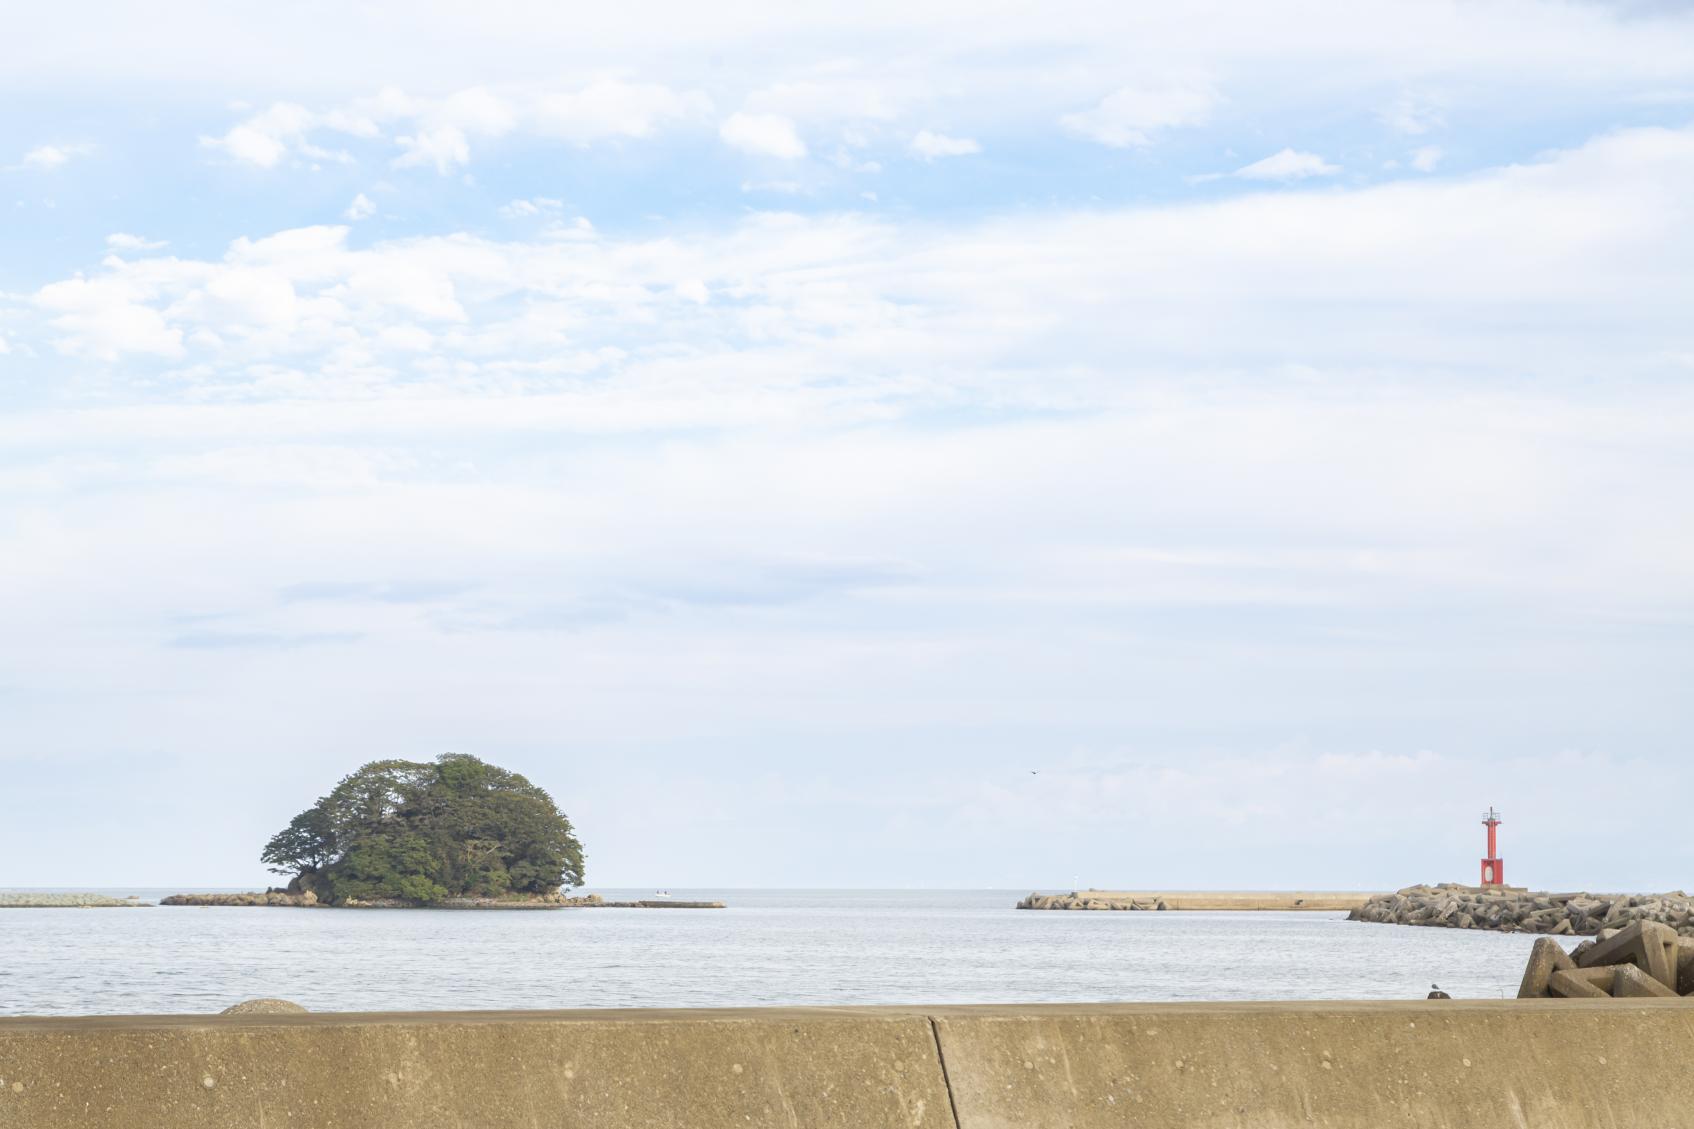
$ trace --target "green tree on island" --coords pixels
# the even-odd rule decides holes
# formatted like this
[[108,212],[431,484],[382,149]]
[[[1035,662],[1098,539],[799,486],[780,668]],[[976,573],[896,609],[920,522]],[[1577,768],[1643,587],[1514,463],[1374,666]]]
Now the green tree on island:
[[428,763],[393,760],[373,761],[347,777],[268,841],[260,860],[275,873],[295,876],[289,887],[335,903],[389,899],[424,904],[461,896],[543,895],[583,883],[583,852],[570,823],[547,793],[522,776],[464,754],[445,754]]

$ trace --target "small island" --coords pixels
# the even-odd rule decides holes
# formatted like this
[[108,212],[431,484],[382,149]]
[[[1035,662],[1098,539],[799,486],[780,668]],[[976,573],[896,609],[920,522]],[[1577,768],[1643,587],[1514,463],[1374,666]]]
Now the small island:
[[561,891],[584,883],[584,854],[572,825],[547,792],[519,774],[464,754],[447,753],[430,762],[391,760],[368,762],[269,839],[260,859],[272,872],[290,877],[286,887],[251,893],[178,894],[160,900],[165,906],[238,906],[491,909],[499,910],[631,907],[722,908],[721,903],[661,901],[613,903],[593,894],[574,897]]
[[286,887],[260,894],[182,895],[162,900],[167,905],[266,905],[407,907],[449,905],[549,907],[570,904],[559,888],[582,884],[584,855],[571,823],[546,792],[523,776],[468,755],[448,753],[428,762],[385,760],[366,763],[273,836],[264,847],[260,859],[273,873],[290,876]]

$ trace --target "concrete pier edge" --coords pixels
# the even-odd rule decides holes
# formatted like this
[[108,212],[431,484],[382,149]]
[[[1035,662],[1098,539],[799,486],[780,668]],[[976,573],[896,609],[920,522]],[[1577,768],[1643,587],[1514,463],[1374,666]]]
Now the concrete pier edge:
[[524,1129],[632,1129],[636,1126],[982,1129],[1130,1126],[1466,1126],[1492,1123],[1552,1129],[1619,1125],[1692,1126],[1694,1117],[1694,1001],[1680,999],[1041,1005],[0,1018],[0,1127],[7,1129],[206,1129],[249,1126]]

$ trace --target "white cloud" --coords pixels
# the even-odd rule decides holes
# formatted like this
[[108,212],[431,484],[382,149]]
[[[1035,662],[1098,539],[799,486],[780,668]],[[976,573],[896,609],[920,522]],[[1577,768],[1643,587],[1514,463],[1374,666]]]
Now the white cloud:
[[499,209],[500,214],[507,218],[528,218],[547,213],[558,213],[562,208],[563,202],[557,198],[539,197],[513,200]]
[[309,130],[320,122],[319,117],[296,103],[278,102],[233,127],[220,137],[201,137],[202,146],[219,150],[235,160],[265,168],[271,168],[279,164],[292,148],[308,149],[306,138]]
[[883,167],[880,162],[872,160],[864,160],[848,149],[846,145],[840,145],[829,157],[830,163],[846,171],[873,174],[881,172]]
[[912,139],[908,147],[912,152],[925,160],[932,161],[941,158],[977,154],[982,151],[979,143],[973,139],[953,137],[921,129]]
[[1440,147],[1431,145],[1419,147],[1411,154],[1410,161],[1412,167],[1418,171],[1427,173],[1435,171],[1443,156],[1443,151]]
[[87,155],[92,152],[92,147],[87,145],[48,144],[30,150],[23,155],[21,165],[26,168],[44,171],[52,170],[60,167],[77,157]]
[[397,167],[432,165],[440,174],[445,174],[457,167],[468,163],[470,159],[468,138],[462,129],[454,125],[443,124],[420,130],[416,133],[396,137],[395,141],[405,152],[393,162]]
[[519,113],[509,100],[481,87],[463,90],[439,101],[403,100],[403,96],[391,95],[385,106],[396,107],[402,104],[410,111],[414,132],[397,136],[394,142],[404,151],[393,163],[399,167],[422,165],[432,166],[443,175],[470,162],[470,138],[500,138],[518,126]]
[[797,159],[807,155],[807,147],[798,135],[793,121],[783,115],[737,112],[725,120],[720,126],[719,132],[721,139],[733,147],[753,155],[774,157],[784,159]]
[[380,347],[418,353],[427,352],[435,343],[435,336],[424,328],[414,325],[396,325],[382,329],[377,336],[377,343]]
[[377,207],[371,199],[361,192],[355,196],[343,213],[344,218],[355,222],[369,218],[376,213]]
[[163,240],[150,240],[138,235],[120,232],[108,234],[105,241],[108,248],[116,252],[135,252],[157,250],[166,246],[167,242]]
[[1393,103],[1383,110],[1381,117],[1385,124],[1399,132],[1410,135],[1422,135],[1445,124],[1443,114],[1439,104],[1434,100],[1403,92]]
[[773,193],[792,196],[805,194],[807,186],[798,180],[790,179],[774,179],[776,180],[743,181],[739,189],[744,193]]
[[314,131],[329,131],[347,136],[368,139],[378,136],[378,125],[369,115],[337,109],[319,113],[293,102],[279,101],[242,121],[221,136],[200,138],[201,145],[221,152],[234,160],[262,168],[274,168],[291,154],[316,162],[348,163],[353,159],[344,151],[327,149],[312,142]]
[[429,105],[422,115],[425,119],[450,123],[478,136],[499,137],[509,132],[517,126],[519,114],[509,100],[483,87],[472,87],[455,93],[437,103]]
[[1254,180],[1295,181],[1313,177],[1334,175],[1340,171],[1340,167],[1329,163],[1316,154],[1285,148],[1279,152],[1236,170],[1232,175],[1240,178]]
[[49,316],[51,325],[62,333],[60,344],[62,351],[112,361],[126,354],[148,354],[174,359],[184,354],[182,328],[170,324],[162,311],[150,303],[157,293],[144,279],[126,271],[114,271],[97,279],[70,279],[43,287],[35,296],[35,305]]
[[[583,221],[558,220],[526,240],[498,241],[461,234],[387,240],[354,251],[343,227],[304,228],[235,242],[222,259],[113,259],[86,278],[55,283],[36,296],[51,329],[43,340],[84,355],[175,355],[190,342],[209,367],[200,389],[253,390],[252,364],[283,349],[291,366],[315,369],[318,389],[334,389],[338,373],[361,374],[345,387],[367,391],[397,378],[373,368],[366,339],[392,326],[420,326],[437,336],[430,357],[437,378],[499,373],[520,387],[558,366],[609,363],[697,371],[696,391],[720,390],[723,411],[847,400],[882,412],[909,398],[971,396],[952,385],[987,380],[1001,406],[1112,403],[1140,357],[1191,358],[1198,368],[1249,366],[1267,355],[1314,370],[1357,364],[1393,340],[1395,368],[1513,365],[1562,372],[1594,362],[1620,372],[1619,333],[1643,359],[1687,352],[1679,333],[1644,330],[1681,292],[1681,253],[1692,245],[1678,201],[1694,186],[1694,131],[1640,130],[1605,138],[1545,160],[1453,181],[1429,180],[1315,194],[1255,193],[1207,204],[1019,216],[962,228],[861,216],[757,214],[727,230],[639,239],[602,236]],[[1492,332],[1484,312],[1510,297],[1520,322],[1546,302],[1558,328],[1528,343]],[[1050,349],[1069,359],[1055,371],[1037,364],[1001,373],[995,357]],[[764,363],[796,375],[750,399],[734,387]],[[1099,295],[1158,308],[1158,317],[1100,321]],[[668,317],[675,297],[698,298],[700,280],[711,280],[704,319]],[[1402,320],[1442,320],[1446,334],[1407,337]],[[1206,329],[1222,315],[1241,328],[1224,344]],[[797,374],[836,374],[826,392]],[[553,209],[536,197],[512,214]],[[1261,170],[1282,177],[1309,163]]]
[[190,293],[170,311],[178,317],[204,323],[210,328],[227,332],[234,326],[252,334],[272,329],[291,329],[304,312],[293,281],[282,272],[265,266],[229,266],[209,274],[202,287]]
[[819,67],[807,79],[778,81],[747,95],[743,108],[751,112],[772,113],[810,122],[849,122],[848,133],[856,133],[860,124],[892,121],[898,117],[907,104],[917,99],[919,93],[906,82],[890,81],[886,76],[872,73],[861,63],[838,62]]
[[0,333],[0,355],[5,355],[11,353],[11,347],[5,333]]
[[1072,135],[1116,148],[1143,147],[1151,144],[1160,130],[1203,124],[1218,101],[1217,95],[1208,87],[1199,85],[1123,87],[1108,95],[1092,110],[1065,114],[1059,118],[1061,126]]
[[541,231],[542,237],[550,241],[591,241],[598,238],[598,233],[591,221],[586,216],[577,216],[567,223],[561,220],[550,221]]
[[711,111],[711,100],[699,92],[678,92],[663,85],[601,81],[579,90],[542,94],[536,101],[533,113],[538,132],[582,144],[612,138],[650,138],[667,125],[705,118]]
[[576,90],[465,88],[443,98],[417,97],[393,87],[321,112],[290,102],[279,102],[239,123],[222,136],[201,141],[240,161],[266,168],[277,167],[291,152],[315,160],[347,160],[349,155],[315,144],[314,136],[329,132],[370,140],[389,135],[401,152],[394,162],[397,167],[423,166],[447,174],[471,162],[475,142],[501,138],[518,131],[585,144],[616,138],[648,138],[669,125],[706,118],[711,101],[699,92],[678,92],[662,85],[601,81]]

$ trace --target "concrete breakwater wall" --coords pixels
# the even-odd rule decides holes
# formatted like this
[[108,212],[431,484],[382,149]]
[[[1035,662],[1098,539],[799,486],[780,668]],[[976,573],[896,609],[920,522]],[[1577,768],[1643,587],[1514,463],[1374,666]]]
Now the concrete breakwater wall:
[[1662,924],[1681,934],[1694,935],[1694,903],[1682,892],[1646,895],[1534,892],[1514,887],[1473,887],[1454,884],[1410,886],[1393,894],[1377,895],[1349,914],[1350,921],[1564,935],[1595,935],[1606,929],[1621,929],[1642,920]]
[[519,1129],[688,1127],[692,1129],[1093,1129],[1097,1127],[1447,1129],[1499,1124],[1531,1129],[1694,1126],[1694,1002],[1674,999],[1328,1003],[999,1006],[984,1007],[194,1016],[0,1020],[0,1129],[225,1129],[287,1125],[310,1129]]
[[1032,893],[1018,903],[1016,908],[1038,910],[1160,911],[1169,910],[1206,911],[1304,911],[1313,910],[1336,911],[1357,909],[1373,896],[1365,893],[1301,891],[1156,891],[1148,892],[1089,890],[1061,894]]

